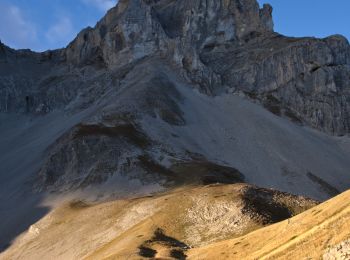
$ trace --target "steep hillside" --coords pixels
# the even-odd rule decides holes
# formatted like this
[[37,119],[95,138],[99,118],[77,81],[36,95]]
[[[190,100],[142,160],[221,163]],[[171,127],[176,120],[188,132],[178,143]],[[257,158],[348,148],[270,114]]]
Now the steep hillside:
[[38,259],[42,258],[61,259],[102,259],[112,255],[116,259],[141,258],[141,257],[185,255],[190,248],[206,245],[229,238],[237,237],[264,226],[290,217],[318,204],[312,200],[272,190],[264,189],[244,184],[234,185],[213,185],[202,187],[188,187],[146,197],[113,201],[104,203],[92,203],[86,200],[68,200],[64,202],[56,202],[57,208],[38,222],[31,226],[27,232],[15,242],[13,246],[2,255],[3,259]]
[[242,184],[233,185],[213,185],[202,187],[188,187],[150,196],[132,199],[113,201],[99,204],[78,200],[69,200],[57,203],[57,209],[35,224],[15,242],[13,246],[1,256],[5,259],[37,259],[42,258],[65,259],[150,259],[154,257],[158,259],[283,259],[302,259],[306,258],[317,259],[346,259],[350,252],[348,245],[350,237],[349,227],[350,211],[350,192],[348,191],[319,205],[315,201],[275,191]]
[[295,217],[265,228],[260,229],[242,237],[214,244],[197,249],[193,249],[188,252],[189,259],[226,259],[231,256],[234,259],[321,259],[348,259],[350,255],[349,241],[350,237],[350,228],[349,224],[350,214],[350,190],[340,195]]

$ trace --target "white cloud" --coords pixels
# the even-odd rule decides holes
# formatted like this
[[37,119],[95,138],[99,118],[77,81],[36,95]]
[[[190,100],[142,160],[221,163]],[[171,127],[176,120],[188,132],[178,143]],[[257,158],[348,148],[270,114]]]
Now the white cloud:
[[82,0],[85,4],[92,5],[93,5],[101,10],[101,11],[105,12],[115,6],[117,2],[117,0]]
[[24,48],[35,47],[38,42],[37,35],[37,31],[35,25],[29,21],[25,19],[24,15],[20,8],[14,5],[4,4],[0,4],[0,39],[6,44],[13,48]]
[[69,41],[73,40],[75,34],[73,25],[69,17],[65,16],[61,17],[59,17],[59,18],[47,31],[45,35],[45,36],[50,45],[59,46],[65,46]]

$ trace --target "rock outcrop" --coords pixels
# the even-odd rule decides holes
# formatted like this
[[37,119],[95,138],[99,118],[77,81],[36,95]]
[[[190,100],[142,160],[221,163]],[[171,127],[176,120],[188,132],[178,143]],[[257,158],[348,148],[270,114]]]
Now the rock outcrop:
[[[325,39],[303,38],[288,38],[273,32],[272,7],[265,4],[261,10],[256,0],[185,1],[163,0],[159,1],[135,0],[122,0],[93,28],[84,29],[66,49],[38,54],[27,51],[16,52],[2,45],[2,71],[8,70],[10,66],[19,63],[27,63],[31,68],[28,79],[25,71],[19,73],[20,77],[1,75],[1,99],[0,107],[2,111],[18,110],[23,111],[49,110],[64,106],[73,101],[73,97],[78,95],[79,82],[84,81],[86,77],[81,70],[73,69],[75,67],[93,66],[94,68],[115,71],[147,57],[158,56],[173,62],[185,77],[199,89],[207,94],[214,95],[224,90],[233,93],[243,93],[259,101],[276,114],[288,117],[334,135],[347,135],[350,130],[349,101],[350,49],[347,40],[341,36],[332,36]],[[70,81],[76,82],[73,90],[65,84],[71,85]]]
[[284,114],[326,132],[337,135],[345,135],[350,131],[349,103],[350,48],[346,39],[341,36],[333,36],[322,40],[311,38],[289,38],[273,33],[272,7],[266,4],[261,10],[255,0],[237,1],[152,1],[132,0],[122,1],[99,22],[96,27],[83,30],[69,46],[65,52],[68,61],[77,64],[101,63],[109,68],[119,67],[139,59],[153,55],[165,57],[175,62],[198,88],[211,95],[221,91],[224,85],[232,92],[240,91],[255,97],[263,103],[272,96],[275,100],[273,105],[277,114]]
[[198,55],[198,50],[206,46],[221,43],[236,41],[254,32],[272,32],[273,26],[271,14],[272,10],[270,6],[266,5],[261,10],[255,0],[237,1],[215,0],[205,1],[200,0],[188,1],[169,1],[121,0],[115,8],[111,9],[103,19],[93,28],[88,28],[82,31],[78,36],[67,48],[65,52],[68,61],[77,64],[81,64],[100,61],[109,67],[120,66],[141,58],[157,53],[167,57],[171,57],[182,66],[185,56]]
[[263,35],[256,35],[249,38],[244,45],[240,46],[236,44],[225,46],[217,46],[210,50],[201,51],[201,60],[220,75],[223,83],[231,92],[240,91],[261,101],[276,114],[281,115],[283,112],[297,121],[302,121],[316,128],[331,134],[344,135],[349,133],[349,99],[350,51],[348,41],[343,36],[333,36],[324,39],[304,38],[289,38],[278,35],[267,36]]

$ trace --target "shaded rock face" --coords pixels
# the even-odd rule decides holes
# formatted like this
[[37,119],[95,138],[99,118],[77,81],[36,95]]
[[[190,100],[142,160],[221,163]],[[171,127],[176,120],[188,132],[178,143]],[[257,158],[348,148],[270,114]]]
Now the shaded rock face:
[[[325,39],[285,37],[273,32],[272,7],[265,4],[261,9],[255,0],[120,0],[94,28],[85,28],[65,49],[36,53],[26,50],[15,51],[0,43],[0,111],[42,115],[58,110],[69,114],[89,110],[89,117],[84,118],[82,124],[98,131],[92,136],[72,136],[78,125],[52,145],[40,171],[44,183],[51,186],[64,186],[79,179],[78,187],[84,182],[103,182],[125,165],[133,165],[137,168],[138,156],[160,157],[153,160],[172,166],[164,157],[169,156],[174,160],[190,160],[185,146],[192,141],[185,138],[168,146],[155,142],[146,147],[140,147],[122,135],[110,135],[120,123],[106,121],[107,118],[117,119],[127,114],[133,119],[123,123],[136,125],[139,132],[147,132],[149,122],[145,118],[160,119],[159,128],[166,126],[166,133],[158,132],[153,134],[163,138],[173,130],[187,125],[185,115],[191,109],[177,89],[177,85],[189,85],[208,95],[245,95],[277,115],[290,118],[299,124],[303,123],[333,135],[347,135],[350,130],[350,48],[346,39],[340,36],[333,36]],[[183,138],[172,134],[168,139]],[[190,136],[196,133],[184,133]]]
[[[119,125],[109,126],[101,124],[97,125],[92,124],[88,125],[79,124],[58,140],[56,144],[48,156],[48,161],[43,166],[39,173],[43,182],[36,183],[39,190],[43,187],[51,187],[51,189],[59,189],[63,187],[68,190],[87,187],[92,183],[96,184],[100,184],[105,182],[116,173],[123,174],[130,173],[129,179],[135,178],[142,179],[142,173],[137,176],[132,176],[132,171],[136,168],[137,162],[133,159],[142,154],[142,149],[146,149],[149,144],[149,140],[132,125],[124,123]],[[142,180],[147,182],[147,177]]]
[[[50,52],[39,54],[26,50],[15,51],[3,45],[0,45],[0,111],[9,112],[18,112],[16,111],[25,112],[29,109],[34,111],[33,107],[38,105],[42,99],[41,95],[45,93],[39,93],[40,84],[37,84],[44,76],[50,72],[50,70],[58,60],[56,53]],[[38,94],[34,97],[34,93]]]
[[322,40],[310,38],[288,38],[277,35],[270,37],[263,35],[256,35],[247,39],[247,43],[241,46],[219,46],[215,49],[201,52],[202,61],[220,75],[224,85],[236,91],[241,91],[263,101],[270,96],[274,98],[281,109],[286,108],[293,112],[296,117],[314,127],[332,134],[337,134],[341,135],[349,133],[350,126],[349,115],[350,72],[349,45],[346,39],[340,36],[333,36]]
[[254,187],[247,186],[242,189],[242,198],[244,201],[244,206],[242,210],[245,214],[248,214],[257,221],[265,225],[275,223],[292,217],[310,208],[310,204],[314,206],[318,204],[317,202],[301,196],[295,196],[285,193],[271,190]]

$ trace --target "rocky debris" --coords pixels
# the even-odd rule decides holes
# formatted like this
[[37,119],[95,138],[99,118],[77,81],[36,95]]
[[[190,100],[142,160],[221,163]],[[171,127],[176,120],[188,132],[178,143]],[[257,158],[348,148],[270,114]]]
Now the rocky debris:
[[154,232],[153,237],[149,240],[145,241],[142,245],[139,246],[139,255],[146,258],[152,258],[156,257],[159,258],[158,252],[155,248],[160,247],[162,250],[161,257],[169,257],[172,259],[186,259],[185,251],[191,248],[183,242],[180,241],[175,238],[166,235],[162,229],[158,228]]
[[205,245],[230,238],[241,236],[251,231],[259,226],[264,226],[288,219],[317,205],[318,202],[308,198],[300,196],[296,196],[271,189],[265,189],[250,185],[244,184],[236,184],[232,185],[220,184],[213,184],[203,188],[200,194],[191,194],[190,199],[190,206],[186,206],[186,211],[183,217],[184,235],[183,241],[194,247]]
[[[315,202],[304,197],[293,196],[286,193],[280,193],[274,190],[261,189],[256,187],[245,184],[218,184],[206,186],[176,190],[171,197],[169,192],[166,198],[162,210],[155,214],[152,218],[151,236],[143,234],[140,238],[145,236],[149,238],[138,245],[139,255],[148,258],[176,258],[170,254],[176,254],[183,257],[188,249],[206,245],[227,239],[241,236],[269,223],[262,223],[249,212],[243,210],[246,204],[243,196],[248,188],[258,196],[265,197],[265,200],[261,200],[261,205],[269,208],[271,204],[276,203],[277,199],[291,202],[283,205],[284,209],[292,211],[295,210],[293,204],[299,204],[305,206],[300,208],[300,212],[308,209],[314,206]],[[257,210],[256,214],[263,217],[264,213],[260,214]],[[159,213],[162,217],[159,220]],[[286,219],[286,216],[280,220]]]
[[241,202],[220,199],[218,194],[216,201],[212,201],[205,193],[204,195],[191,198],[193,203],[193,206],[187,210],[187,213],[185,218],[188,225],[186,229],[186,240],[192,245],[197,246],[224,239],[233,235],[237,236],[245,233],[249,227],[249,219],[243,210]]
[[323,260],[345,260],[350,259],[350,239],[345,241],[344,241],[333,247],[329,248],[325,254],[323,256]]
[[242,213],[249,215],[254,219],[259,222],[265,225],[275,223],[292,217],[312,207],[316,206],[320,202],[300,196],[295,196],[290,194],[272,190],[260,188],[252,186],[246,186],[241,191],[244,204],[242,209]]

